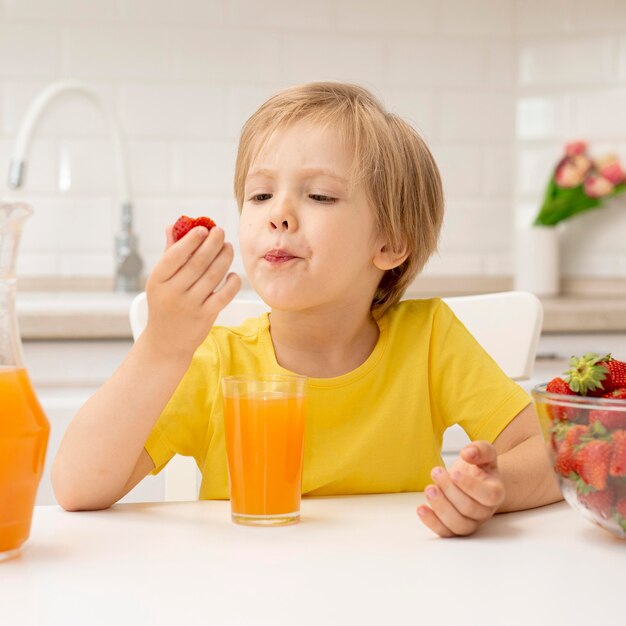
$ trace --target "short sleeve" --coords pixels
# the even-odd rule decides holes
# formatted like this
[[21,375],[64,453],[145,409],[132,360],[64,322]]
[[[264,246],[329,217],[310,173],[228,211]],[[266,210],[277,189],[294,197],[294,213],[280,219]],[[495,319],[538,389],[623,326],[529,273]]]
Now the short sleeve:
[[151,474],[158,474],[175,454],[194,457],[200,466],[205,456],[208,444],[210,417],[213,405],[219,398],[220,362],[219,353],[210,335],[207,339],[197,350],[187,371],[157,421],[144,446],[156,466]]
[[436,413],[446,428],[458,423],[472,440],[485,440],[492,443],[514,417],[531,402],[530,396],[517,384],[510,379],[470,333],[445,302],[441,301],[434,317],[431,339],[429,368],[430,374],[431,395]]

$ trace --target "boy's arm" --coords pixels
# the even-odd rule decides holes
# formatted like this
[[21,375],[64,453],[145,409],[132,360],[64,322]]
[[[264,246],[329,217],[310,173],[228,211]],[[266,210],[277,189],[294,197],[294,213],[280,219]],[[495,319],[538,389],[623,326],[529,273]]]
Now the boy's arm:
[[233,258],[232,246],[224,243],[224,232],[220,229],[195,228],[174,244],[169,228],[168,233],[168,247],[152,273],[146,286],[150,308],[148,325],[116,372],[82,407],[67,428],[52,467],[52,484],[58,501],[66,510],[86,510],[106,508],[117,501],[154,467],[143,447],[159,417],[189,366],[195,350],[208,333],[217,315],[237,293],[241,281],[231,273],[224,284],[217,292],[213,291],[227,273]]
[[492,445],[485,441],[474,441],[461,450],[459,458],[449,469],[434,467],[431,473],[434,484],[425,487],[428,505],[420,505],[417,510],[418,515],[429,528],[442,537],[471,534],[496,513],[531,508],[558,501],[562,498],[557,481],[551,467],[536,414],[532,403],[519,413],[500,434]]
[[505,485],[505,498],[496,512],[505,512],[532,508],[555,502],[563,499],[552,467],[533,404],[528,404],[507,426],[494,441],[493,445],[498,454],[498,467]]

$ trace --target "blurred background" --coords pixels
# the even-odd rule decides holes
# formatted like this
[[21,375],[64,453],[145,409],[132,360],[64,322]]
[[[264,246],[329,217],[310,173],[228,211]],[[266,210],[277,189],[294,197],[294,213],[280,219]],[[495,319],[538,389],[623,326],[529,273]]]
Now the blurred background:
[[[139,247],[149,271],[164,248],[164,227],[182,213],[212,215],[236,241],[237,217],[232,181],[238,135],[243,122],[273,91],[295,83],[325,79],[358,82],[373,91],[390,109],[404,116],[424,135],[438,161],[446,187],[447,213],[439,254],[429,262],[424,276],[507,279],[513,274],[515,228],[530,223],[538,210],[545,185],[566,141],[587,139],[592,155],[613,151],[626,162],[626,1],[620,0],[317,0],[313,2],[273,0],[0,0],[0,196],[25,199],[37,211],[25,229],[17,270],[21,277],[79,277],[111,280],[119,210],[114,161],[107,128],[94,105],[72,94],[54,101],[38,126],[29,151],[29,168],[24,191],[8,190],[6,175],[18,125],[33,97],[53,80],[74,79],[88,82],[118,115],[127,144]],[[626,200],[617,197],[599,212],[592,211],[568,221],[562,232],[562,270],[564,277],[626,278]]]

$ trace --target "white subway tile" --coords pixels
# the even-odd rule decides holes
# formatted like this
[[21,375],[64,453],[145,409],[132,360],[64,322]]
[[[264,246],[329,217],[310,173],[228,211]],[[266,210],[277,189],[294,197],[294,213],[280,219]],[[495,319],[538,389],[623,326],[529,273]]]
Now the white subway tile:
[[448,86],[459,87],[477,86],[485,83],[489,74],[490,51],[487,45],[480,42],[463,42],[434,40],[427,42],[420,42],[409,39],[397,39],[388,43],[388,65],[386,78],[391,84],[415,86],[420,88]]
[[199,193],[227,195],[232,191],[236,151],[236,142],[208,142],[179,142],[174,145],[174,169],[173,184],[175,192],[184,193]]
[[27,76],[31,78],[37,77],[52,78],[58,70],[59,46],[59,34],[56,28],[32,24],[14,23],[8,23],[0,24],[0,77],[21,78]]
[[[27,163],[24,176],[24,189],[22,193],[26,202],[28,193],[33,191],[38,192],[54,192],[56,188],[56,175],[58,159],[56,142],[44,139],[36,139],[31,142],[27,157]],[[7,192],[12,195],[20,193],[8,188],[8,177],[9,165],[14,147],[14,140],[0,140],[0,191]]]
[[457,252],[468,252],[483,253],[487,250],[499,250],[506,246],[510,238],[510,232],[513,220],[512,211],[508,202],[504,201],[483,200],[479,202],[468,202],[455,200],[447,203],[445,222],[445,226],[442,232],[442,255],[444,250],[453,250]]
[[522,43],[520,49],[520,84],[524,86],[546,86],[555,87],[563,85],[593,84],[610,83],[616,79],[615,54],[615,43],[611,37],[590,37],[567,40],[544,42]]
[[438,137],[446,141],[471,141],[486,142],[513,141],[514,133],[515,105],[513,94],[507,94],[483,92],[451,93],[440,92],[437,98],[438,126],[439,130]]
[[552,96],[522,97],[517,100],[516,131],[517,138],[521,140],[540,139],[551,139],[563,136],[567,126],[568,112],[567,101],[565,96]]
[[616,141],[626,137],[626,89],[610,89],[589,93],[580,93],[573,98],[573,121],[572,132],[575,137],[605,139]]
[[125,23],[132,22],[143,24],[165,23],[165,24],[196,25],[203,24],[207,26],[223,25],[225,8],[222,0],[179,0],[175,3],[170,0],[118,0],[120,16]]
[[611,31],[624,32],[626,29],[626,3],[622,0],[594,0],[592,4],[587,0],[571,0],[572,10],[572,26],[575,31],[584,32],[595,30],[603,32]]
[[106,78],[113,79],[128,79],[133,78],[143,80],[171,78],[173,70],[172,56],[173,50],[171,29],[164,27],[95,26],[78,25],[66,27],[64,35],[63,72],[74,77],[92,79]]
[[541,197],[538,196],[534,198],[522,200],[518,197],[515,202],[514,213],[514,229],[524,229],[533,224],[540,207]]
[[619,49],[618,72],[618,80],[623,84],[626,80],[626,36],[620,38],[619,43]]
[[144,85],[131,83],[120,87],[119,107],[124,129],[130,136],[154,138],[191,138],[223,136],[226,118],[225,109],[225,90],[221,87],[198,85]]
[[133,196],[137,195],[155,193],[168,193],[172,191],[172,149],[169,142],[157,140],[139,140],[128,142],[127,149],[130,173],[131,191]]
[[105,22],[118,19],[115,3],[110,0],[63,0],[4,0],[6,16],[11,19],[44,21],[50,23],[66,21],[70,15],[72,20]]
[[113,249],[114,233],[119,222],[119,211],[111,198],[94,196],[66,197],[58,196],[30,196],[29,202],[35,211],[23,233],[22,245],[28,252],[60,252],[64,251],[77,252],[105,252]]
[[391,32],[429,33],[436,30],[437,16],[437,0],[422,0],[418,3],[405,0],[388,0],[384,2],[377,2],[358,0],[343,0],[334,4],[334,24],[340,29],[350,31],[369,31],[374,33]]
[[71,195],[78,194],[110,194],[114,197],[118,197],[115,154],[111,142],[103,139],[86,139],[84,140],[64,140],[60,142],[59,149],[58,191]]
[[476,147],[431,145],[431,150],[439,168],[445,192],[446,199],[461,199],[479,196],[481,189],[483,162],[481,150]]
[[266,0],[262,3],[255,0],[227,0],[226,5],[226,19],[228,24],[237,27],[262,27],[274,29],[301,28],[305,29],[328,28],[333,26],[331,8],[333,4],[331,0],[317,0],[313,2],[294,2],[290,0]]
[[[562,157],[562,150],[555,144],[550,146],[534,147],[518,147],[518,161],[517,190],[519,194],[533,196],[539,204],[545,189],[557,163]],[[540,208],[537,204],[536,211]]]
[[518,73],[517,46],[511,42],[492,42],[489,46],[490,68],[490,86],[492,88],[509,92],[514,89],[518,82]]
[[16,273],[18,280],[18,287],[20,278],[29,276],[50,277],[59,275],[59,255],[56,253],[37,253],[29,252],[22,243],[16,263]]
[[512,276],[514,271],[513,235],[511,231],[510,237],[504,243],[506,250],[501,252],[489,252],[484,254],[483,259],[483,274],[490,276]]
[[231,29],[215,31],[211,28],[203,29],[186,29],[175,32],[175,75],[179,80],[192,81],[249,82],[254,83],[276,80],[281,58],[280,41],[281,35],[275,31],[266,32],[256,29]]
[[387,87],[375,92],[388,111],[401,117],[410,124],[428,141],[435,137],[435,116],[434,97],[432,93],[421,92],[411,89],[398,89]]
[[473,35],[503,37],[509,37],[513,34],[514,9],[512,0],[444,0],[441,4],[441,17],[442,31],[449,34],[462,35]]
[[227,104],[226,108],[227,122],[227,137],[238,140],[243,126],[249,117],[268,99],[282,88],[286,86],[277,83],[273,86],[268,85],[262,86],[251,86],[247,85],[243,86],[234,85],[227,87]]
[[59,254],[59,275],[65,277],[113,277],[115,274],[115,264],[113,252],[106,253],[90,252],[79,252],[75,253],[64,251]]
[[515,157],[516,153],[514,145],[503,147],[489,147],[484,152],[484,163],[485,161],[482,191],[487,198],[512,198],[515,186]]
[[[482,256],[477,253],[463,253],[448,249],[442,238],[439,252],[434,254],[427,263],[422,273],[424,276],[472,276],[484,274],[484,266]],[[419,284],[419,276],[416,280],[416,284]]]
[[571,0],[515,0],[515,28],[518,36],[539,35],[557,35],[571,30],[572,23],[571,14]]
[[[47,104],[35,129],[36,136],[107,135],[110,131],[101,110],[90,97],[80,92],[74,91],[61,94]],[[16,133],[28,108],[34,100],[50,83],[39,81],[35,82],[27,81],[25,82],[9,82],[5,84],[5,97],[6,115],[3,126],[6,133]],[[110,85],[89,81],[87,85],[107,107],[113,107],[113,90]]]
[[366,84],[380,84],[384,79],[383,60],[383,44],[378,38],[368,37],[340,36],[334,33],[321,35],[317,34],[295,34],[289,33],[284,36],[284,47],[281,63],[286,80],[298,83],[316,80],[340,80]]

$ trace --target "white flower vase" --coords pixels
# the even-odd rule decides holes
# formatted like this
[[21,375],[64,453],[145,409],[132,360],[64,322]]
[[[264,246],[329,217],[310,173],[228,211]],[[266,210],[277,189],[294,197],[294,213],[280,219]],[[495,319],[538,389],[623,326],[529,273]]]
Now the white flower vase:
[[531,226],[517,230],[516,234],[515,257],[515,289],[532,292],[537,295],[548,296],[555,296],[560,292],[559,231],[555,226]]

